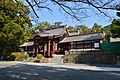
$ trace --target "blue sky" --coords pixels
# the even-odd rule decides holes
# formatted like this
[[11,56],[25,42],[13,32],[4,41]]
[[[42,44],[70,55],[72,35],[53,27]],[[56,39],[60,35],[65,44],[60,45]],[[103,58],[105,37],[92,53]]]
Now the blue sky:
[[[69,26],[70,25],[74,26],[79,25],[83,24],[81,25],[86,25],[87,27],[91,27],[95,24],[93,23],[96,23],[103,26],[103,27],[110,24],[111,22],[112,21],[108,19],[104,17],[104,18],[100,16],[94,15],[96,16],[93,16],[83,19],[82,23],[74,19],[69,16],[66,18],[67,17],[63,14],[65,13],[60,13],[60,12],[56,10],[57,11],[55,11],[52,13],[46,12],[48,11],[43,11],[39,13],[40,19],[39,20],[40,22],[45,21],[47,21],[51,23],[52,24],[54,24],[54,22],[59,22],[60,20],[63,24],[67,24]],[[110,13],[112,14],[114,18],[117,18],[116,13],[115,11],[111,11]]]
[[[54,24],[56,22],[62,22],[63,24],[67,24],[67,26],[72,25],[73,26],[80,25],[82,25],[80,24],[85,25],[90,28],[95,24],[93,23],[96,23],[103,26],[103,27],[109,25],[111,22],[112,21],[107,18],[100,15],[96,15],[93,13],[92,12],[93,16],[83,19],[82,23],[72,18],[70,17],[72,16],[67,16],[67,18],[64,12],[59,10],[59,8],[53,4],[49,3],[52,4],[48,6],[52,9],[52,12],[49,12],[49,11],[45,9],[41,10],[36,10],[36,11],[40,18],[38,19],[36,18],[38,22],[41,22],[46,21],[52,24]],[[107,11],[109,12],[109,16],[110,14],[113,18],[117,18],[116,13],[115,11]],[[33,24],[35,24],[34,21]],[[89,14],[91,14],[90,12]]]

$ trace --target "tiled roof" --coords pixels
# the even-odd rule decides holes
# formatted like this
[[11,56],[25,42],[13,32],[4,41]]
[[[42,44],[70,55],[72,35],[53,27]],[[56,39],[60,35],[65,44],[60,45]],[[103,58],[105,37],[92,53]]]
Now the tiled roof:
[[103,39],[105,35],[101,33],[97,33],[93,34],[82,35],[70,36],[65,38],[61,41],[59,42],[61,43],[70,42],[79,41],[83,41],[92,40]]
[[22,47],[27,46],[31,46],[35,43],[33,42],[27,42],[19,46]]
[[44,37],[48,36],[61,35],[65,30],[65,28],[63,27],[61,27],[59,28],[47,30],[38,34],[39,36]]

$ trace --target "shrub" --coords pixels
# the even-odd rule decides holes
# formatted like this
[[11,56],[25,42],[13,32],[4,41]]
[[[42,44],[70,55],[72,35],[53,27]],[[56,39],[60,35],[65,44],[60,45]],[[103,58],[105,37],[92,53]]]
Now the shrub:
[[8,57],[7,55],[7,60],[12,61],[14,61],[16,57],[13,55],[9,55]]
[[10,57],[11,53],[4,53],[6,54],[2,54],[3,60],[13,60],[14,59],[11,55]]
[[37,57],[37,59],[39,59],[43,58],[43,55],[42,54],[38,54]]
[[26,61],[29,57],[28,53],[24,53],[23,57]]
[[14,59],[17,61],[21,61],[26,60],[30,57],[29,56],[26,52],[13,52],[12,55],[13,55],[17,58]]

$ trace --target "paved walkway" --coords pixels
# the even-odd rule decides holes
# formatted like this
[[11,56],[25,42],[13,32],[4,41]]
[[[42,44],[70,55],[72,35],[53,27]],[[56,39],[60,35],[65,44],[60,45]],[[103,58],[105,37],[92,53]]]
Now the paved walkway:
[[4,61],[0,62],[0,68],[4,67],[8,67],[13,65],[20,64],[32,65],[39,66],[55,67],[61,68],[59,67],[64,68],[66,68],[80,70],[80,69],[85,70],[99,71],[120,71],[120,66],[116,66],[106,65],[94,65],[80,64],[66,63],[39,63],[25,62],[24,62],[10,61]]
[[[120,71],[120,67],[117,67],[115,66],[116,67],[112,66],[108,67],[109,65],[106,67],[100,67],[92,65],[92,66],[85,64],[80,64],[66,63],[61,64],[63,63],[36,63],[24,62],[20,62],[18,63],[30,65],[42,66],[53,67],[57,67],[66,68],[79,70],[82,69],[82,70],[86,70],[99,71]],[[104,66],[104,65],[103,64],[103,66]],[[105,66],[106,66],[106,65],[105,64]]]
[[11,62],[7,61],[8,62],[0,62],[0,80],[120,80],[120,68],[108,67],[100,67],[92,66],[84,64],[71,64],[73,63],[66,64],[50,63],[38,63],[22,62],[14,62],[16,61]]

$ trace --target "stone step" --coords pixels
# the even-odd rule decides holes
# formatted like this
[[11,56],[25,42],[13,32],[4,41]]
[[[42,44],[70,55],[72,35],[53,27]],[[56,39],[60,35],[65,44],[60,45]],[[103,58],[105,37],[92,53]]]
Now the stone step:
[[64,55],[54,55],[53,58],[50,59],[50,63],[63,63],[63,59]]

